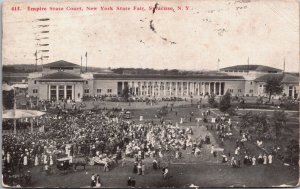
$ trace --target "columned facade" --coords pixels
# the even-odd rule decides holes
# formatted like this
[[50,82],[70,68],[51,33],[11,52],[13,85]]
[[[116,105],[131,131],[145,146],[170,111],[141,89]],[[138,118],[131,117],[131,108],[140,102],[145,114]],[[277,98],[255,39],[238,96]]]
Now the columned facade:
[[[213,95],[211,94],[218,95],[224,95],[225,87],[225,82],[218,81],[214,82],[204,81],[192,81],[172,80],[174,81],[168,80],[132,80],[128,81],[118,81],[118,94],[122,94],[125,87],[128,87],[129,92],[132,96],[155,97],[187,97],[196,96]],[[57,94],[56,94],[55,98],[60,98],[61,96],[59,90],[64,90],[63,97],[70,97],[69,96],[67,91],[73,89],[69,86],[63,86],[64,88],[56,86],[56,90]],[[49,87],[49,95],[51,89]]]

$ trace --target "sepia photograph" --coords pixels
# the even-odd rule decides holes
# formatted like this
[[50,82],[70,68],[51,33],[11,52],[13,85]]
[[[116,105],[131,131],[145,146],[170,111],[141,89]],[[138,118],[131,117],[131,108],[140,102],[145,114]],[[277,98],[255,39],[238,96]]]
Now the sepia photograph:
[[249,187],[295,187],[299,184],[299,2],[295,0],[135,0],[49,0],[13,1],[5,0],[2,4],[2,85],[2,188],[36,188],[166,188]]

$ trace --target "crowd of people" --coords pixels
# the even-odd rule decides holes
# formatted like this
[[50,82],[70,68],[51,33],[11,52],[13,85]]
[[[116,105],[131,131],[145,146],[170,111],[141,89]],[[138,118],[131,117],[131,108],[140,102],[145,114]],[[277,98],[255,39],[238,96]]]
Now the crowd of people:
[[[217,137],[220,141],[221,146],[224,147],[221,157],[223,163],[228,163],[234,168],[240,168],[244,164],[245,166],[254,165],[267,165],[272,164],[273,160],[273,155],[271,154],[267,155],[267,154],[262,155],[262,152],[257,152],[257,155],[252,155],[246,146],[247,141],[251,141],[252,139],[247,130],[243,131],[241,128],[237,137],[236,144],[234,151],[226,150],[228,151],[227,156],[223,151],[228,147],[224,143],[225,140],[232,140],[233,132],[233,125],[230,116],[216,116],[211,118],[210,124],[206,125],[207,130],[210,130],[215,133]],[[263,142],[259,140],[257,142],[257,147],[261,147]],[[213,146],[211,152],[215,158],[216,157],[216,153]],[[205,111],[204,115],[208,115],[209,113]]]
[[118,109],[113,110],[100,110],[96,112],[76,110],[76,112],[64,114],[60,113],[52,114],[49,113],[39,118],[39,125],[43,126],[45,132],[25,133],[16,135],[12,134],[3,136],[3,148],[2,155],[4,171],[5,174],[23,173],[35,166],[41,166],[41,170],[47,175],[51,174],[56,172],[57,160],[64,157],[70,157],[70,163],[72,163],[72,158],[82,155],[89,158],[91,164],[104,164],[104,171],[109,171],[111,166],[118,164],[118,161],[125,157],[135,159],[134,166],[134,172],[143,175],[145,172],[145,165],[142,161],[145,157],[158,158],[163,158],[165,151],[171,148],[176,151],[176,158],[183,156],[181,151],[191,147],[195,153],[200,153],[199,149],[205,140],[197,137],[197,141],[191,137],[193,133],[192,128],[181,128],[177,125],[173,125],[171,122],[155,123],[153,121],[141,123],[137,123],[123,119]]
[[[183,151],[189,149],[191,154],[195,156],[199,156],[204,145],[211,145],[211,152],[215,158],[217,155],[214,147],[211,143],[211,139],[209,135],[201,136],[195,136],[192,127],[181,127],[168,121],[164,121],[157,123],[152,121],[142,122],[129,121],[124,119],[119,109],[106,110],[106,109],[94,111],[88,110],[83,111],[79,109],[75,110],[66,110],[65,114],[61,110],[65,108],[60,107],[58,112],[54,113],[48,113],[38,119],[38,123],[44,128],[42,132],[28,133],[24,133],[16,135],[11,134],[3,136],[3,149],[2,153],[4,182],[14,186],[19,185],[30,185],[30,168],[36,166],[40,166],[42,171],[47,175],[56,173],[57,160],[66,157],[70,158],[70,164],[78,156],[88,157],[90,165],[98,164],[103,165],[104,172],[110,171],[121,159],[123,167],[126,158],[131,159],[133,163],[133,173],[139,175],[145,175],[146,171],[145,158],[153,158],[153,169],[157,170],[161,168],[164,179],[168,173],[168,169],[165,165],[161,167],[161,161],[168,156],[168,153],[174,153],[175,160],[182,158]],[[241,137],[237,142],[236,151],[228,153],[228,156],[223,153],[223,163],[228,162],[234,167],[241,167],[241,160],[244,156],[244,165],[268,164],[272,164],[272,155],[260,155],[256,157],[245,150],[244,143],[248,138],[247,133],[241,133]],[[211,111],[207,110],[202,113],[203,122],[208,130],[214,131],[223,145],[225,140],[231,138],[233,126],[230,117],[220,116],[215,117],[211,115]],[[101,186],[100,177],[96,175],[92,175],[91,187]],[[135,181],[133,177],[128,180],[128,185],[135,186]],[[21,179],[13,179],[14,173],[19,173]],[[194,116],[194,112],[190,112],[190,118]]]

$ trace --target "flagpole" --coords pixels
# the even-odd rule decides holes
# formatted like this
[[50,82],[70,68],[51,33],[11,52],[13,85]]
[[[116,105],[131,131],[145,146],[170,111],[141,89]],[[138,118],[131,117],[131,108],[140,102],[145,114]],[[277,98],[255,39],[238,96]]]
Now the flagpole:
[[15,117],[16,111],[16,107],[17,109],[16,104],[16,95],[15,88],[13,88],[14,96],[14,103],[13,110],[14,124],[14,134],[17,134],[16,125],[16,117],[15,119],[16,115]]
[[283,77],[285,73],[285,58],[284,56],[284,60],[283,71]]
[[249,59],[249,55],[248,57],[248,61],[247,59],[248,65],[248,72],[247,72],[248,74],[250,70]]
[[41,60],[42,72],[43,70],[43,56],[41,56]]
[[82,54],[81,57],[81,63],[80,72],[82,75]]
[[37,71],[37,59],[38,61],[37,56],[37,51],[36,49],[35,56],[36,66],[35,67],[35,71]]
[[87,71],[87,51],[86,53],[86,73]]

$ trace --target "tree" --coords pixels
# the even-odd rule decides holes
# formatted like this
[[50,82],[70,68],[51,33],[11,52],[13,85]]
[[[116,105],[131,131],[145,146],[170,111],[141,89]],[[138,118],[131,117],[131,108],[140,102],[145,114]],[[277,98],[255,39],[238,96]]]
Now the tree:
[[265,134],[269,131],[269,125],[270,121],[266,114],[267,113],[256,113],[248,112],[241,117],[241,126],[243,129],[247,129],[249,132],[249,133],[253,135],[253,138],[262,139],[260,138],[265,138]]
[[221,99],[219,106],[220,111],[225,112],[231,107],[231,94],[228,92],[225,93],[225,94]]
[[14,91],[12,90],[8,91],[3,91],[2,95],[3,105],[4,109],[13,109],[14,105]]
[[274,110],[272,119],[273,123],[273,128],[276,140],[277,142],[281,136],[283,130],[287,129],[286,128],[287,117],[285,112],[283,111],[275,111]]
[[285,151],[285,162],[289,162],[290,164],[297,165],[297,164],[299,160],[299,142],[297,140],[293,139],[291,140],[290,140],[287,147]]
[[282,78],[283,77],[271,77],[273,78],[268,79],[266,83],[266,93],[270,94],[269,95],[269,101],[270,103],[271,97],[272,95],[277,94],[281,94],[283,90],[283,86],[281,82]]

